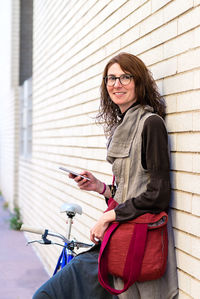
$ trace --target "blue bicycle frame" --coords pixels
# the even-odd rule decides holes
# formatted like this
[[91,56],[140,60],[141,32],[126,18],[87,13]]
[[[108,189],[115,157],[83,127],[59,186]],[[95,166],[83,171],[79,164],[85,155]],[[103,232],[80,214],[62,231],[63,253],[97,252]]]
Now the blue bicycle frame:
[[58,259],[58,261],[54,271],[53,276],[56,274],[59,269],[61,269],[72,260],[74,256],[72,252],[67,248],[67,242],[66,244],[65,242],[64,247]]

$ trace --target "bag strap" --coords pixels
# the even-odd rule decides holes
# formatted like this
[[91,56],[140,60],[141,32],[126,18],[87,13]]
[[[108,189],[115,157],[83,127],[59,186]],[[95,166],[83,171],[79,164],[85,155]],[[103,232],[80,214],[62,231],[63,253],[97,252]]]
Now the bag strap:
[[[140,274],[144,255],[145,247],[146,243],[147,235],[148,224],[138,223],[135,224],[127,255],[126,261],[124,269],[124,285],[123,289],[119,290],[115,289],[109,285],[108,278],[108,270],[107,266],[108,254],[107,246],[110,238],[112,234],[117,228],[121,224],[118,222],[114,222],[108,228],[101,245],[99,256],[99,266],[98,277],[101,284],[104,288],[114,295],[118,295],[125,291],[135,282],[136,282]],[[136,242],[137,246],[133,246]]]

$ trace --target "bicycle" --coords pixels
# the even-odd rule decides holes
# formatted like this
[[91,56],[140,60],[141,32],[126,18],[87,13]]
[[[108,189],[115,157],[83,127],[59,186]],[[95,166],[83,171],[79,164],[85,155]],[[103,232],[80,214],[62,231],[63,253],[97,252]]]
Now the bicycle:
[[[74,250],[75,249],[86,248],[90,248],[95,245],[93,244],[89,244],[81,242],[74,240],[70,240],[73,219],[77,213],[81,215],[82,213],[82,209],[80,205],[72,203],[66,203],[61,206],[61,212],[66,212],[66,213],[68,217],[68,233],[67,238],[61,234],[47,230],[49,229],[36,228],[23,224],[20,230],[23,231],[34,233],[41,235],[41,239],[40,240],[36,240],[28,241],[27,244],[38,243],[44,245],[48,245],[52,244],[56,245],[61,246],[63,247],[62,251],[59,257],[54,271],[53,274],[54,275],[74,258],[77,254]],[[56,237],[62,240],[64,244],[57,243],[52,241],[46,237],[51,236]]]

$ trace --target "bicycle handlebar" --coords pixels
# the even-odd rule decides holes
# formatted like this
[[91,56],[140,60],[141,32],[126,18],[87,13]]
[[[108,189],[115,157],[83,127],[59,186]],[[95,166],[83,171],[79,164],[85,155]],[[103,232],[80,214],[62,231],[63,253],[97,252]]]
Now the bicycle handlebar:
[[47,236],[51,236],[59,238],[63,240],[63,242],[65,242],[69,243],[69,240],[67,239],[62,235],[58,233],[52,232],[47,229],[31,227],[32,226],[25,225],[23,224],[20,229],[21,231],[25,231],[38,234],[42,235],[42,239],[46,239]]
[[[59,245],[61,244],[54,243],[46,238],[47,236],[51,236],[56,237],[62,239],[63,242],[68,244],[68,246],[66,246],[70,249],[74,249],[76,247],[77,249],[82,248],[88,248],[93,246],[93,244],[87,244],[82,242],[74,241],[75,240],[70,241],[67,239],[62,235],[58,233],[52,232],[47,229],[39,228],[37,228],[23,224],[20,230],[22,231],[26,231],[31,233],[35,233],[43,236],[42,237],[43,242],[39,241],[39,243],[44,244],[55,244]],[[28,243],[32,243],[34,241],[32,241]]]
[[22,224],[21,228],[20,229],[21,231],[25,231],[38,234],[43,235],[45,233],[45,229],[41,228],[37,228],[30,226]]

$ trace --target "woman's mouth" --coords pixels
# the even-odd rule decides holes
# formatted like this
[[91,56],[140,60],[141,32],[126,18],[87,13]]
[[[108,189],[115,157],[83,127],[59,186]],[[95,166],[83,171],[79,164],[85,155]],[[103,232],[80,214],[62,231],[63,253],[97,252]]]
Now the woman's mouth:
[[117,96],[120,96],[125,94],[125,92],[114,92],[113,94]]

